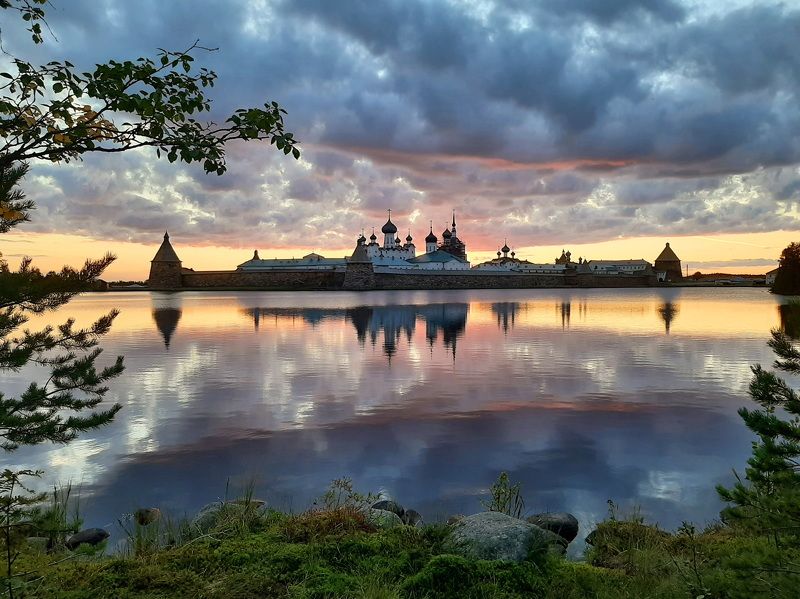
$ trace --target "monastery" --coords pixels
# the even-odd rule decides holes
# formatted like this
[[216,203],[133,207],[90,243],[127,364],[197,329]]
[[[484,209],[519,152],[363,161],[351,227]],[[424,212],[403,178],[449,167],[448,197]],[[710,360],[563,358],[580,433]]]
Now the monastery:
[[261,259],[257,249],[251,258],[229,271],[197,271],[183,266],[166,232],[162,243],[152,261],[148,283],[149,288],[168,290],[217,288],[236,289],[346,289],[354,290],[395,289],[531,288],[538,287],[631,287],[673,283],[681,279],[681,261],[667,243],[653,265],[643,259],[625,260],[588,260],[580,256],[577,262],[573,261],[571,252],[563,250],[553,263],[539,264],[518,258],[506,242],[497,252],[496,258],[474,266],[468,261],[465,243],[458,237],[455,212],[450,225],[441,234],[441,242],[431,227],[425,239],[425,253],[418,254],[410,230],[403,244],[390,212],[388,220],[381,229],[383,243],[379,244],[374,229],[368,240],[361,232],[350,257],[328,258],[314,252],[299,259]]

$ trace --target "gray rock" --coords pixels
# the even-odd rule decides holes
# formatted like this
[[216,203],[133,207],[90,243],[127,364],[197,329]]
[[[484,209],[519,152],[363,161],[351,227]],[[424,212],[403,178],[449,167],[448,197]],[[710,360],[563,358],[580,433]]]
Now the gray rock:
[[564,554],[566,545],[562,538],[531,523],[497,512],[484,512],[465,517],[453,526],[447,545],[449,550],[469,558],[521,562],[540,552]]
[[139,508],[134,513],[134,517],[137,523],[142,526],[146,526],[161,519],[161,511],[157,508]]
[[579,524],[577,518],[570,513],[562,512],[547,512],[532,515],[526,519],[526,521],[557,534],[569,542],[575,539],[579,531]]
[[387,510],[372,508],[370,508],[368,515],[368,520],[375,526],[380,529],[386,529],[393,528],[397,526],[402,526],[403,522],[399,516],[395,513]]
[[410,526],[420,527],[424,525],[423,519],[421,514],[415,510],[411,509],[405,511],[401,518],[404,524]]
[[98,528],[91,528],[80,531],[69,538],[66,542],[66,547],[72,551],[82,544],[87,544],[95,546],[106,540],[110,535],[106,530]]
[[453,515],[448,518],[446,522],[447,525],[452,526],[453,526],[460,522],[465,516],[461,514],[456,514],[458,515]]
[[374,503],[371,507],[372,509],[376,509],[389,511],[395,513],[398,517],[402,518],[405,511],[403,507],[395,501],[389,500],[381,500]]

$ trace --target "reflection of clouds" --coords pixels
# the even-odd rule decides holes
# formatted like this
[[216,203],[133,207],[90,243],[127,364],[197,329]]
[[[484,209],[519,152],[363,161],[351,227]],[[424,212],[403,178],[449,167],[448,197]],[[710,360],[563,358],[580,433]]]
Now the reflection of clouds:
[[715,517],[720,505],[714,496],[713,483],[730,479],[730,463],[743,463],[749,448],[742,441],[743,427],[737,418],[702,409],[687,417],[683,406],[655,406],[647,410],[611,413],[598,403],[578,411],[535,406],[496,412],[480,412],[435,418],[398,415],[367,418],[363,423],[345,423],[323,428],[304,428],[268,433],[242,430],[239,435],[207,437],[159,453],[143,455],[118,465],[94,490],[95,521],[106,521],[136,505],[158,505],[177,512],[194,510],[223,492],[227,478],[257,480],[257,493],[281,507],[303,508],[322,492],[333,477],[351,476],[359,489],[386,489],[391,496],[432,518],[478,510],[481,497],[500,471],[506,469],[514,480],[521,482],[528,510],[566,509],[580,515],[584,529],[603,517],[607,498],[627,507],[640,503],[646,515],[669,527],[688,517],[705,520]]
[[[764,339],[779,317],[772,297],[758,290],[683,290],[679,297],[670,290],[636,290],[584,290],[288,294],[284,293],[143,294],[126,296],[121,331],[113,330],[105,344],[108,354],[124,353],[128,368],[109,394],[125,406],[115,422],[65,447],[38,446],[15,454],[21,463],[47,464],[50,479],[87,481],[97,490],[93,508],[110,520],[136,502],[191,509],[222,493],[226,476],[259,475],[263,490],[303,508],[332,478],[351,474],[363,488],[382,489],[432,515],[477,509],[477,497],[504,468],[524,483],[530,509],[573,509],[586,522],[603,517],[606,499],[636,503],[668,524],[697,513],[712,517],[718,508],[712,486],[745,461],[749,440],[734,410],[745,402],[750,363],[773,361]],[[154,310],[181,310],[167,350]],[[68,306],[83,314],[107,309],[98,295],[78,298]],[[667,336],[658,306],[679,300],[681,312]],[[702,313],[727,315],[710,332],[703,328]],[[28,370],[9,379],[9,389],[20,388],[32,375]],[[389,365],[385,349],[386,338],[395,344]],[[739,322],[729,317],[744,306],[747,312]],[[563,305],[571,321],[562,329]]]

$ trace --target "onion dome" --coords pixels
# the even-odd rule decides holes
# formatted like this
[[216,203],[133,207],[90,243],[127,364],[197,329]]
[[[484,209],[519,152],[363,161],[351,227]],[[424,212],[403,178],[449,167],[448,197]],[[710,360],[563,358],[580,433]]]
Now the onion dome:
[[406,242],[411,243],[412,241],[412,237],[410,233],[410,231],[408,235],[406,238]]
[[374,227],[371,235],[369,239],[372,241],[370,242],[374,242],[377,240],[377,236],[375,234],[374,229]]
[[515,257],[515,253],[513,250],[511,253],[511,257],[513,258]]
[[442,236],[444,239],[448,239],[452,237],[452,234],[448,228],[446,228],[442,234]]
[[436,243],[438,240],[434,233],[433,235],[432,228],[432,226],[431,229],[428,235],[426,236],[425,241],[427,243]]
[[508,244],[504,244],[504,245],[501,249],[501,250],[503,253],[507,253],[511,250],[510,249],[507,245]]
[[501,256],[501,251],[498,251],[497,253],[497,257],[500,258]]
[[396,234],[397,232],[397,227],[392,222],[390,218],[382,228],[381,230],[383,234]]
[[366,242],[366,238],[364,237],[363,232],[358,238],[358,243],[362,243]]
[[401,242],[401,241],[399,237],[399,236],[395,238],[395,242],[398,246]]

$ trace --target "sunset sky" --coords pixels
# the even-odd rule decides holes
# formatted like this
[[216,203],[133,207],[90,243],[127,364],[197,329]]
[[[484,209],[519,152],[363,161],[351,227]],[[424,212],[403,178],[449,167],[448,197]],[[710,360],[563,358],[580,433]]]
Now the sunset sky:
[[800,238],[800,3],[732,0],[248,0],[221,2],[208,0],[55,0],[45,10],[52,35],[35,48],[21,26],[2,23],[3,49],[36,62],[68,59],[81,71],[101,62],[155,55],[156,48],[183,49],[196,40],[219,51],[196,54],[196,63],[214,69],[220,78],[209,94],[214,103],[211,118],[221,123],[234,109],[276,100],[287,110],[286,125],[302,143],[298,162],[256,142],[230,145],[225,176],[205,175],[200,167],[167,163],[148,150],[101,156],[70,164],[34,163],[23,187],[38,206],[31,222],[0,238],[0,250],[11,263],[28,254],[45,270],[110,251],[119,256],[104,279],[144,279],[166,228],[184,265],[200,270],[233,268],[258,248],[262,257],[300,256],[312,250],[331,257],[349,255],[363,227],[367,235],[385,222],[387,208],[404,238],[409,227],[419,248],[431,221],[439,235],[454,211],[472,264],[492,256],[505,239],[525,259],[551,262],[563,248],[590,259],[641,258],[653,261],[667,240],[690,270],[762,273],[773,268],[783,246]]

